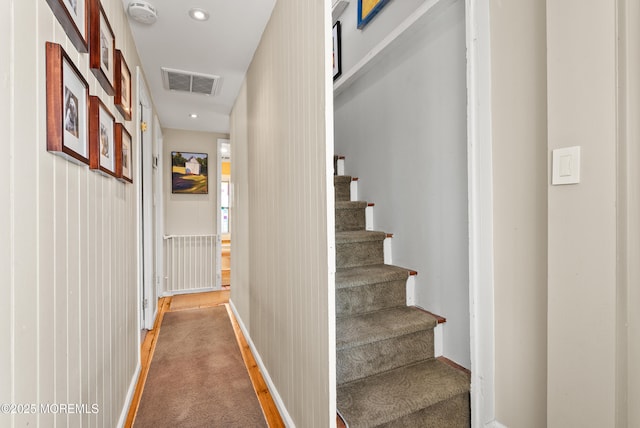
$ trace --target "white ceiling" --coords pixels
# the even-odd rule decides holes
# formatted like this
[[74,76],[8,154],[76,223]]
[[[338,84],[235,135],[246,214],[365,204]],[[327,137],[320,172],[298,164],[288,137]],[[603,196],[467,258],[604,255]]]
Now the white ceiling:
[[[166,128],[229,133],[229,115],[245,76],[246,72],[270,15],[276,0],[148,0],[157,10],[157,22],[148,26],[128,18],[142,66],[160,122]],[[168,91],[163,86],[161,67],[222,77],[221,87],[214,96]],[[205,22],[194,21],[187,12],[195,7],[207,10],[211,17]],[[123,0],[125,11],[132,0]],[[193,119],[188,116],[192,113],[198,114],[198,118]]]

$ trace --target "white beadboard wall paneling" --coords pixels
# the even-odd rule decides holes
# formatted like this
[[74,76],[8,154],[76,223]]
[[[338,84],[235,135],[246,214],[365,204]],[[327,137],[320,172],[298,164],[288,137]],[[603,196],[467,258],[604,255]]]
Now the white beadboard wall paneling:
[[13,324],[13,300],[15,283],[14,279],[13,258],[13,243],[12,222],[14,186],[12,172],[15,157],[14,155],[15,147],[13,135],[14,131],[11,116],[13,109],[13,77],[11,73],[12,67],[12,42],[14,35],[11,12],[13,0],[0,3],[0,27],[6,30],[0,41],[0,57],[4,59],[0,64],[0,98],[6,101],[0,104],[0,140],[9,143],[3,145],[6,151],[0,159],[0,198],[3,202],[0,206],[0,268],[1,276],[0,321],[0,350],[0,375],[4,379],[0,384],[0,402],[6,403],[11,402],[14,382],[12,367],[12,361],[14,353],[13,342],[14,333]]
[[[90,85],[90,93],[100,96],[118,121],[124,124],[138,143],[132,122],[125,122],[113,105],[113,98],[106,95],[88,68],[88,55],[77,53],[46,2],[38,0],[13,0],[0,5],[0,24],[10,35],[0,40],[0,55],[11,60],[0,63],[0,86],[5,103],[0,108],[0,134],[8,144],[8,155],[0,159],[0,179],[7,184],[0,187],[0,196],[6,202],[0,208],[0,268],[7,279],[0,305],[0,324],[7,327],[0,332],[1,345],[0,368],[4,382],[0,382],[0,401],[4,403],[45,404],[67,403],[98,406],[99,412],[75,414],[56,413],[0,415],[0,426],[116,426],[128,404],[130,386],[137,376],[138,352],[136,239],[135,214],[136,210],[135,185],[120,183],[46,152],[46,122],[45,41],[60,43]],[[122,50],[131,69],[140,64],[120,0],[101,0],[116,35],[116,47]]]
[[[323,427],[335,424],[330,389],[335,387],[330,368],[330,361],[334,345],[329,326],[329,314],[333,313],[329,279],[329,235],[327,214],[333,201],[328,201],[327,175],[332,174],[327,157],[332,155],[327,148],[326,95],[330,83],[325,75],[325,24],[328,20],[329,8],[321,1],[280,0],[276,5],[248,72],[246,82],[246,119],[242,117],[244,100],[239,100],[233,115],[236,133],[247,122],[247,156],[248,186],[244,189],[234,183],[234,192],[248,192],[249,212],[249,301],[250,323],[242,319],[277,391],[296,425],[308,427]],[[233,294],[234,304],[247,309],[247,302],[241,301],[245,293]],[[243,171],[238,171],[236,177],[242,177]],[[234,164],[234,171],[242,167]]]
[[230,116],[230,136],[232,152],[231,187],[231,195],[232,201],[230,209],[230,216],[233,226],[232,245],[233,257],[231,257],[231,281],[234,285],[230,292],[230,300],[232,300],[239,315],[247,327],[250,325],[250,277],[249,268],[250,264],[249,253],[250,233],[249,214],[251,210],[248,197],[248,137],[247,114],[247,86],[245,81],[242,85]]

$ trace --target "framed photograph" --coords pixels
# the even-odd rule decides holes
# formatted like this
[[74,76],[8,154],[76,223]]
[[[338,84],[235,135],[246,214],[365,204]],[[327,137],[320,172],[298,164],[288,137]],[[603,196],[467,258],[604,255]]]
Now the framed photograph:
[[115,142],[116,164],[116,176],[120,181],[132,183],[132,141],[131,136],[122,123],[115,123]]
[[81,53],[88,53],[88,48],[87,40],[88,38],[88,5],[89,0],[47,0],[47,2],[75,48]]
[[89,164],[90,168],[106,175],[116,176],[115,124],[115,119],[98,96],[90,96],[89,107]]
[[116,50],[115,55],[115,97],[114,102],[116,107],[127,121],[131,120],[132,105],[131,100],[131,74],[125,60],[124,56],[120,50]]
[[380,11],[390,0],[357,0],[357,28],[361,29],[369,23]]
[[181,152],[177,152],[173,151],[171,154],[172,158],[172,193],[201,194],[208,194],[208,154],[203,153]]
[[333,63],[333,79],[334,81],[340,76],[342,71],[341,68],[341,24],[338,20],[333,27],[333,53],[332,57]]
[[91,0],[89,19],[89,61],[91,70],[105,91],[110,95],[114,95],[115,57],[115,36],[102,6],[100,0]]
[[59,44],[46,42],[46,89],[47,133],[47,150],[77,163],[89,164],[88,131],[88,116],[89,88],[85,79]]

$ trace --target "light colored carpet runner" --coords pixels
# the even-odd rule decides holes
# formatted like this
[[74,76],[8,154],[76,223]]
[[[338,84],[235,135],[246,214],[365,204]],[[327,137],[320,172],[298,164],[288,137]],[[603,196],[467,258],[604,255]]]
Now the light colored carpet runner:
[[352,178],[348,176],[334,176],[336,202],[336,319],[337,385],[337,408],[349,428],[374,427],[468,428],[470,424],[469,389],[470,380],[468,374],[447,365],[434,358],[434,328],[437,322],[432,316],[416,308],[406,306],[406,284],[410,270],[384,264],[383,243],[386,233],[365,230],[365,210],[368,203],[350,201],[350,187]]
[[268,427],[241,354],[226,308],[222,305],[217,307],[169,312],[164,315],[158,340],[134,424],[134,428],[193,427]]

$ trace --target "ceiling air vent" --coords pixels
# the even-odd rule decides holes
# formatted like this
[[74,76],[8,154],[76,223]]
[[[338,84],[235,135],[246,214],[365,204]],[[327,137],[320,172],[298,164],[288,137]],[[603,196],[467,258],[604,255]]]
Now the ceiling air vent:
[[222,79],[218,76],[171,69],[162,67],[163,84],[166,90],[178,91],[209,95],[214,95],[218,92]]

